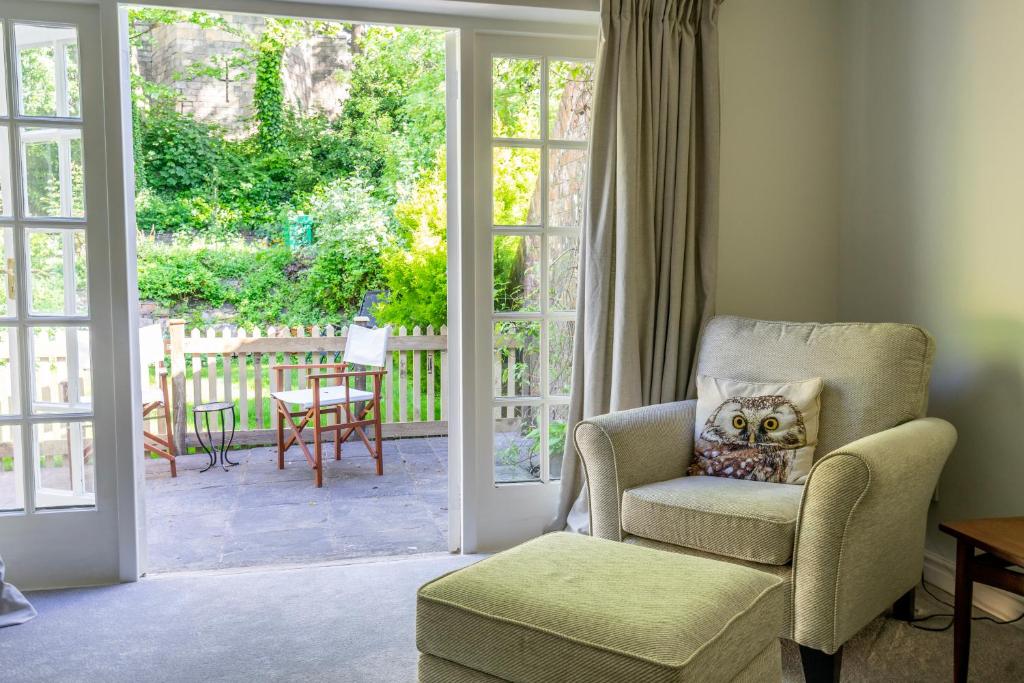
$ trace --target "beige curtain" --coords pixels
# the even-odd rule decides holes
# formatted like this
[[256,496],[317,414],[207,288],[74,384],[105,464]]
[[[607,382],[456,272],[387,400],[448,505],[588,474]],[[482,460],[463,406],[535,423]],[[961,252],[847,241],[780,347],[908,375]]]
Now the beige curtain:
[[12,585],[5,582],[5,567],[2,557],[0,557],[0,628],[20,624],[28,621],[37,615],[36,611],[22,594]]
[[720,0],[603,0],[586,216],[580,246],[580,276],[568,437],[563,464],[559,514],[551,528],[589,532],[589,516],[582,474],[571,440],[572,427],[583,417],[686,398],[693,386],[692,369],[698,334],[712,310],[715,278],[719,152],[719,97],[716,22]]

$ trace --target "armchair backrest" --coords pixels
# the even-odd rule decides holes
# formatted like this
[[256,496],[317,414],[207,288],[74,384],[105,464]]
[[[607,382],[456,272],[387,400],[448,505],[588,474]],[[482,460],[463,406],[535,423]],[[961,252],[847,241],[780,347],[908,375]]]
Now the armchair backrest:
[[823,378],[817,457],[866,436],[926,415],[931,364],[934,353],[934,341],[926,331],[914,325],[889,323],[799,323],[764,321],[720,315],[710,320],[701,336],[697,374],[755,382],[793,381],[817,377]]

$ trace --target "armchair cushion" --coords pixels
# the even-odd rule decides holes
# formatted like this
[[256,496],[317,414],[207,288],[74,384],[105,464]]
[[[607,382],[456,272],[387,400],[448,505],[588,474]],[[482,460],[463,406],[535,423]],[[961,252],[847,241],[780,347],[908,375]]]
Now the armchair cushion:
[[738,559],[773,565],[786,565],[792,560],[796,526],[803,487],[781,484],[714,477],[682,477],[629,489],[623,494],[622,525],[628,534]]

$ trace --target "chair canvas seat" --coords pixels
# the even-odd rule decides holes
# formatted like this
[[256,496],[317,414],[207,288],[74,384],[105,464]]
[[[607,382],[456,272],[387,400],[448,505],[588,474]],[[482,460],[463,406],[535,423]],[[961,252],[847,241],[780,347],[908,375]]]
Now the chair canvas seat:
[[[276,399],[288,404],[299,405],[306,411],[314,406],[312,389],[302,389],[277,392],[272,392],[271,396]],[[333,386],[320,389],[320,406],[327,406],[342,405],[346,403],[346,391],[344,386]],[[374,393],[349,387],[347,397],[349,403],[368,401],[374,398]]]

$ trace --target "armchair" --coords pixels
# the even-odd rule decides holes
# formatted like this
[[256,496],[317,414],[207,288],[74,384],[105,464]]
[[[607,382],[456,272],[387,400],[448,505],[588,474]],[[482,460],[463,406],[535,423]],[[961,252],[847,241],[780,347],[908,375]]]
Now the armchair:
[[821,376],[824,380],[818,448],[810,475],[803,486],[685,475],[692,454],[696,400],[627,410],[579,422],[573,435],[589,487],[592,535],[751,566],[784,577],[790,593],[782,636],[799,644],[807,681],[838,680],[843,643],[890,605],[901,619],[913,616],[913,590],[921,573],[928,505],[942,468],[956,441],[956,430],[944,420],[925,417],[933,341],[920,327],[891,324],[800,324],[717,317],[705,328],[698,359],[698,373],[749,381],[789,381]]

